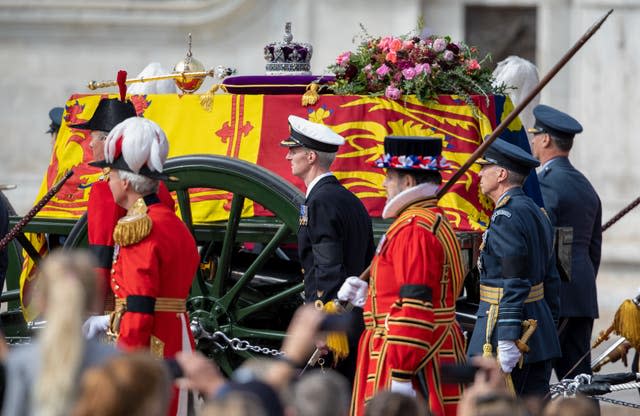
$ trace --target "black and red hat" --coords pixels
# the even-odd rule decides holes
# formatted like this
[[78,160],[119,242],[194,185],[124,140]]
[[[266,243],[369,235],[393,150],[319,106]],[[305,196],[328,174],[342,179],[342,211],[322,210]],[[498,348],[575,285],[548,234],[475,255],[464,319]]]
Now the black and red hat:
[[433,137],[409,136],[386,136],[384,140],[384,154],[372,163],[374,167],[383,168],[391,168],[403,170],[425,170],[438,171],[448,169],[449,166],[446,160],[442,155],[442,139]]

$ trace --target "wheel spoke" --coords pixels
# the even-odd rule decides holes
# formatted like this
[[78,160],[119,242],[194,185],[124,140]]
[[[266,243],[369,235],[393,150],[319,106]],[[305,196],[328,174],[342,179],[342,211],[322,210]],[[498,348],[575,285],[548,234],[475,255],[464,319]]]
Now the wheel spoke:
[[284,290],[273,296],[268,298],[249,306],[242,308],[238,309],[235,316],[238,321],[255,312],[272,305],[291,296],[302,292],[304,285],[303,283],[299,283],[289,288]]
[[176,192],[178,204],[183,222],[187,225],[193,235],[194,234],[193,225],[192,214],[191,210],[190,199],[188,189],[177,189]]
[[254,277],[256,272],[263,266],[268,259],[272,257],[278,247],[281,243],[291,232],[289,228],[286,224],[282,224],[276,233],[253,262],[247,269],[243,275],[225,295],[220,302],[226,305],[230,305],[233,300],[248,281],[249,281]]
[[245,197],[239,194],[234,194],[232,200],[230,212],[223,241],[222,248],[217,267],[215,278],[213,284],[213,294],[216,296],[221,296],[223,291],[223,281],[228,275],[237,232]]

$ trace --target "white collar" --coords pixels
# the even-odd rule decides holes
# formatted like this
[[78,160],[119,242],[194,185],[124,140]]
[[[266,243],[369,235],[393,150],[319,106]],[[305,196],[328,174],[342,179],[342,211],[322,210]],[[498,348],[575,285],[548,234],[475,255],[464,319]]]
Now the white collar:
[[382,218],[386,219],[395,217],[409,205],[416,201],[423,200],[434,195],[439,187],[440,186],[432,183],[424,183],[404,190],[391,199],[387,201],[382,213]]
[[312,189],[321,179],[325,177],[331,176],[334,174],[331,172],[326,172],[314,178],[307,187],[306,195],[307,199]]

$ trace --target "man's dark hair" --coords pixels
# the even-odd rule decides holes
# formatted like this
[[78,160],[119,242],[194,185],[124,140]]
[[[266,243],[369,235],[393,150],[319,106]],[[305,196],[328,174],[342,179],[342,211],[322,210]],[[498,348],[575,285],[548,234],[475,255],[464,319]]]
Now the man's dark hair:
[[550,135],[550,136],[558,149],[564,152],[569,152],[571,149],[573,145],[573,138],[559,138],[552,135]]
[[440,185],[442,181],[442,177],[439,171],[423,170],[397,170],[398,174],[402,177],[408,175],[412,175],[415,179],[417,184],[432,183],[438,185]]
[[507,169],[508,173],[507,182],[508,183],[512,185],[522,186],[528,176],[524,174],[520,173]]

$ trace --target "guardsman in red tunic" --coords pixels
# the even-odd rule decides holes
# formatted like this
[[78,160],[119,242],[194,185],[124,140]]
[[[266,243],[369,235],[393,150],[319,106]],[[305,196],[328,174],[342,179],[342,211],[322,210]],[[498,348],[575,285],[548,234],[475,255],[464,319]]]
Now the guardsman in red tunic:
[[[98,264],[97,273],[104,280],[101,286],[105,292],[105,311],[110,312],[114,310],[114,297],[110,287],[110,273],[113,256],[113,231],[118,220],[125,215],[126,210],[116,204],[109,188],[106,175],[101,175],[99,179],[91,185],[87,209],[88,243],[90,251],[95,255]],[[104,143],[107,136],[114,126],[130,117],[136,117],[136,111],[132,102],[115,99],[101,99],[91,118],[86,122],[69,126],[76,129],[90,130],[91,140],[89,146],[92,152],[94,161],[104,160]],[[164,183],[160,182],[158,195],[162,202],[173,209],[175,203]],[[107,320],[103,320],[104,331]]]
[[440,169],[447,167],[441,155],[441,139],[436,138],[387,136],[384,143],[385,154],[374,163],[377,167],[388,168],[383,184],[389,196],[382,217],[395,219],[378,246],[372,265],[368,293],[362,290],[365,283],[354,277],[349,278],[340,290],[337,298],[357,304],[364,302],[365,330],[360,340],[355,383],[352,398],[351,415],[363,415],[367,402],[381,390],[390,390],[413,396],[420,395],[428,403],[429,409],[434,415],[455,415],[457,404],[462,392],[460,385],[444,385],[440,383],[439,368],[444,363],[463,363],[465,359],[465,344],[462,332],[455,318],[455,302],[463,287],[464,272],[456,236],[443,211],[436,206],[435,193],[441,181]]
[[[168,179],[161,171],[168,152],[168,143],[164,133],[157,124],[147,119],[135,117],[128,119],[114,127],[105,142],[105,160],[93,165],[109,168],[109,186],[116,203],[127,210],[127,214],[118,221],[113,234],[115,243],[113,267],[111,274],[111,287],[116,298],[116,309],[112,316],[110,330],[117,338],[118,347],[128,350],[147,348],[157,357],[172,358],[179,351],[191,351],[194,345],[185,304],[199,261],[199,256],[194,238],[185,224],[177,217],[172,209],[161,203],[157,195],[159,180]],[[174,389],[176,393],[173,398],[170,415],[184,415],[187,410],[187,391]]]

